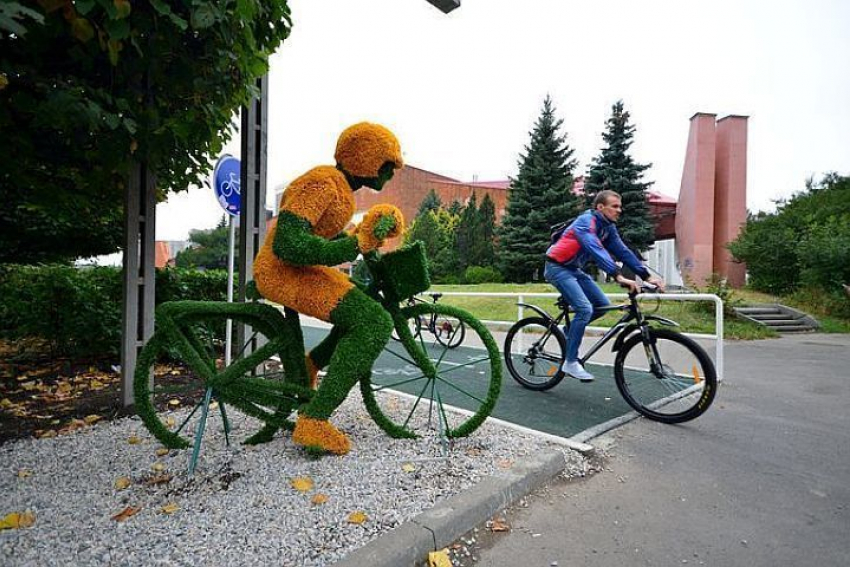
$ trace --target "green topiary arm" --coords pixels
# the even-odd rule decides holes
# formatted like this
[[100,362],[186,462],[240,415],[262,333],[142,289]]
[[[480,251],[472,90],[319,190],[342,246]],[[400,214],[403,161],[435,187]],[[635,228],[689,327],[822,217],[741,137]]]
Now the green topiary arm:
[[333,266],[356,259],[359,252],[356,238],[347,235],[330,240],[314,235],[308,221],[288,211],[281,211],[278,219],[276,233],[272,246],[275,256],[288,263],[298,265],[318,265]]

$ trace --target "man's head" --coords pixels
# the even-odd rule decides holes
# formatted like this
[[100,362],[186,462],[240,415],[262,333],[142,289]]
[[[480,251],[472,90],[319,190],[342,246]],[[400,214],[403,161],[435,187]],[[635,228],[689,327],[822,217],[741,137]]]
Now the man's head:
[[381,125],[363,122],[351,126],[342,132],[337,143],[335,157],[338,168],[346,174],[355,189],[363,185],[379,190],[393,176],[394,170],[402,167],[403,163],[399,142],[393,133]]
[[593,202],[593,209],[600,212],[609,220],[616,223],[622,211],[622,202],[621,197],[617,192],[610,190],[601,190],[596,196]]

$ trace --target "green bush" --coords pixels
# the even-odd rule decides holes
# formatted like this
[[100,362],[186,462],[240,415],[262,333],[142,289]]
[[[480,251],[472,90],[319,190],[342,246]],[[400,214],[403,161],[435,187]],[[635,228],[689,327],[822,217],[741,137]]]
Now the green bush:
[[850,182],[850,178],[829,174],[819,183],[809,182],[805,191],[780,204],[775,213],[761,213],[750,217],[738,238],[728,246],[736,259],[746,262],[752,288],[778,294],[787,294],[803,286],[822,288],[831,293],[841,291],[841,284],[850,282]]
[[470,266],[465,270],[463,279],[465,283],[470,284],[495,283],[502,283],[504,279],[501,273],[492,267]]
[[[95,267],[77,268],[66,265],[46,265],[36,266],[2,265],[0,269],[0,337],[11,340],[38,338],[47,341],[55,355],[78,357],[116,356],[120,348],[122,311],[122,281],[120,267]],[[181,299],[226,300],[226,272],[218,270],[202,271],[174,269],[157,270],[156,283],[156,303]]]

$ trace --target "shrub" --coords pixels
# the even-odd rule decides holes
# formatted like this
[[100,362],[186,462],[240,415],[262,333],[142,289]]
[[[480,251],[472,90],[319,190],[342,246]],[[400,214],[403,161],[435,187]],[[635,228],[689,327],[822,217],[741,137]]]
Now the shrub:
[[[116,356],[120,348],[122,311],[122,281],[120,267],[97,267],[77,268],[67,265],[48,265],[34,266],[2,265],[0,269],[0,337],[13,340],[37,338],[47,341],[55,355],[78,357]],[[226,271],[157,270],[156,302],[185,299],[214,300],[226,300]]]
[[501,273],[492,267],[470,266],[465,270],[463,279],[465,283],[470,284],[493,283],[502,283],[504,279]]

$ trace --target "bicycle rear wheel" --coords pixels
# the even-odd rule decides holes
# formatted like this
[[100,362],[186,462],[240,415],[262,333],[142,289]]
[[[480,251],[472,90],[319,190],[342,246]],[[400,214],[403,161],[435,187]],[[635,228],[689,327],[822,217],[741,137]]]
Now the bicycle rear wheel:
[[465,326],[462,320],[447,316],[438,314],[435,318],[434,335],[439,343],[451,349],[458,347],[464,340],[466,331]]
[[694,419],[704,413],[710,406],[716,394],[717,384],[715,368],[709,356],[696,342],[675,331],[655,328],[649,330],[650,340],[646,345],[640,332],[636,333],[625,341],[615,359],[614,374],[618,388],[625,399],[634,409],[650,419],[665,423],[680,423]]
[[566,339],[559,328],[550,326],[547,320],[541,317],[529,317],[519,321],[511,327],[507,334],[504,347],[506,365],[512,377],[525,388],[538,391],[547,390],[559,384],[565,375],[559,371],[566,354]]
[[[294,344],[276,320],[280,315],[271,307],[260,304],[224,304],[229,312],[239,308],[241,314],[229,313],[233,318],[252,325],[254,333],[249,339],[257,347],[252,353],[249,347],[236,351],[229,366],[224,368],[224,344],[221,335],[227,315],[212,312],[217,304],[213,302],[178,302],[161,306],[157,312],[157,331],[140,353],[134,378],[134,401],[136,410],[150,432],[165,446],[171,448],[187,448],[197,437],[197,432],[205,430],[208,418],[218,421],[219,416],[228,443],[233,430],[241,429],[245,434],[241,436],[246,443],[266,442],[280,427],[292,427],[286,417],[309,398],[311,391],[302,385],[284,382],[283,353]],[[260,421],[241,428],[228,415],[227,408],[233,408]],[[261,426],[256,434],[252,425]],[[254,434],[245,439],[249,431]]]
[[[370,377],[361,380],[361,390],[367,410],[378,425],[393,438],[416,438],[430,431],[437,431],[449,438],[463,437],[473,432],[490,414],[497,400],[501,385],[501,363],[497,345],[488,330],[469,313],[455,307],[431,304],[419,304],[403,308],[394,318],[401,343],[388,343],[376,364]],[[414,337],[407,322],[417,318],[428,321],[432,314],[460,321],[469,331],[464,347],[453,348],[436,340],[430,333],[422,333]]]

